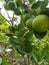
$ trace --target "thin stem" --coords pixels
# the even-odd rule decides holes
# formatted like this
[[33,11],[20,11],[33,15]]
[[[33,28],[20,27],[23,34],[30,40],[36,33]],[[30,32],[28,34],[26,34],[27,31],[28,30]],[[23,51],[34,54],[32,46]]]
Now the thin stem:
[[10,21],[8,21],[1,13],[0,15],[11,25]]
[[26,60],[24,58],[24,65],[26,65]]
[[29,55],[27,55],[28,61],[28,65],[30,65],[30,62]]
[[14,17],[14,13],[13,12],[13,17],[11,21],[12,25],[13,27],[14,25],[14,21],[13,23],[14,19],[13,21]]
[[[13,23],[14,19],[14,12],[13,15],[12,20],[10,20],[11,26],[14,26],[14,21]],[[8,12],[6,11],[7,14],[9,19],[10,19],[10,16]]]

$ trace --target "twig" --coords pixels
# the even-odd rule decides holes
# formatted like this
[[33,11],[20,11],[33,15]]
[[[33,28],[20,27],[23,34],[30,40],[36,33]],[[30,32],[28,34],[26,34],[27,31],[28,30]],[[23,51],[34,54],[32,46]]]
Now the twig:
[[10,21],[8,21],[1,13],[0,15],[11,25]]
[[14,17],[14,13],[13,12],[13,17],[11,21],[12,25],[13,27],[14,25],[14,21],[13,23],[14,19],[13,21]]
[[[10,20],[11,27],[12,26],[14,26],[14,21],[13,23],[14,19],[14,12],[13,15],[12,20]],[[9,14],[7,12],[8,17],[10,18]]]
[[28,58],[28,65],[30,65],[30,62],[29,55],[27,56]]

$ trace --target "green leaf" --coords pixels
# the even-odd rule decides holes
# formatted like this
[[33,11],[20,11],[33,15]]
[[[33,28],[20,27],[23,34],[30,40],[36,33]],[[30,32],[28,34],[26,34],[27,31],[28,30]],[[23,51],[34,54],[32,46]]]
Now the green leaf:
[[6,58],[2,58],[2,65],[10,65],[8,62]]
[[[17,39],[18,38],[11,37],[10,40],[12,42],[16,45],[18,44],[19,46],[19,43]],[[16,37],[16,36],[15,35],[15,37]]]
[[26,14],[25,14],[23,18],[24,18],[24,22],[25,22],[33,16],[29,13],[28,13]]
[[18,32],[19,30],[21,34],[21,31],[25,30],[24,21],[22,21],[18,26]]
[[40,5],[42,2],[40,1],[38,1],[32,5],[32,9],[37,9]]
[[45,10],[45,9],[48,4],[48,0],[44,0],[41,4],[41,9],[42,11]]
[[41,55],[41,60],[44,59],[48,62],[49,62],[49,44],[46,44],[45,48],[42,50],[41,54],[42,56]]
[[28,1],[32,4],[34,4],[36,0],[30,0]]
[[24,42],[24,49],[26,53],[32,53],[32,45],[30,41],[26,39]]
[[0,16],[0,25],[3,24],[7,24],[7,22],[1,14]]
[[26,28],[20,28],[18,32],[18,36],[21,37],[29,30]]
[[38,1],[32,5],[32,12],[35,16],[36,13],[36,15],[40,13],[41,11],[41,5],[42,1]]
[[45,1],[38,1],[32,5],[32,9],[33,13],[39,14],[46,9],[46,7],[48,4],[48,0],[43,0]]
[[17,50],[17,46],[19,46],[20,45],[17,39],[12,37],[7,41]]
[[24,36],[26,39],[30,39],[33,35],[33,32],[31,31],[27,31],[24,35]]
[[40,61],[40,57],[39,48],[38,50],[37,46],[33,45],[32,48],[33,53],[37,59],[39,61]]
[[19,61],[24,61],[24,57],[22,56],[16,56],[16,60]]
[[25,53],[24,51],[22,41],[23,43],[23,39],[21,40],[20,38],[16,38],[12,37],[9,39],[9,42],[18,52],[19,53],[22,55],[26,54]]
[[28,7],[27,5],[23,4],[22,4],[20,8],[23,10],[24,10],[25,14],[26,12],[25,11],[29,12]]
[[22,0],[16,0],[16,4],[18,8],[19,7],[22,5]]
[[24,56],[25,52],[22,46],[21,45],[17,47],[17,49],[18,53]]
[[16,29],[14,26],[9,26],[9,29],[11,33],[15,33]]
[[48,52],[48,45],[46,44],[45,48],[42,49],[41,55],[41,59],[43,59],[47,56]]
[[34,63],[38,64],[38,60],[34,54],[33,52],[31,58],[32,63]]
[[48,16],[49,16],[49,8],[46,8],[43,12],[42,10],[40,14],[44,14]]
[[10,37],[15,35],[11,33],[5,33],[5,35]]

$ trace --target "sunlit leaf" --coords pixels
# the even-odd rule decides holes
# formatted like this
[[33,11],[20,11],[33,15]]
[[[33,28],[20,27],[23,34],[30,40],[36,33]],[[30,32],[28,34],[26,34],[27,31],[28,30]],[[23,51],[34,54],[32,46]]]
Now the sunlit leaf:
[[6,58],[2,58],[2,65],[10,65]]

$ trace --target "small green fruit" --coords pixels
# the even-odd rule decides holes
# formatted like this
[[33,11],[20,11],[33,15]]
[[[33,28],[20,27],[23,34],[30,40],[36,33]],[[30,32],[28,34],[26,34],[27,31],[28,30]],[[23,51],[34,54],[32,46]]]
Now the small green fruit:
[[40,32],[46,32],[48,29],[49,24],[49,20],[48,16],[44,15],[39,15],[35,17],[32,23],[33,30],[36,32],[42,33]]
[[17,15],[21,15],[21,13],[20,8],[16,8],[14,11],[15,14]]
[[31,18],[26,21],[26,25],[29,30],[32,30],[32,26],[33,18]]
[[7,3],[7,4],[9,10],[13,10],[14,12],[15,8],[15,3],[11,1]]

